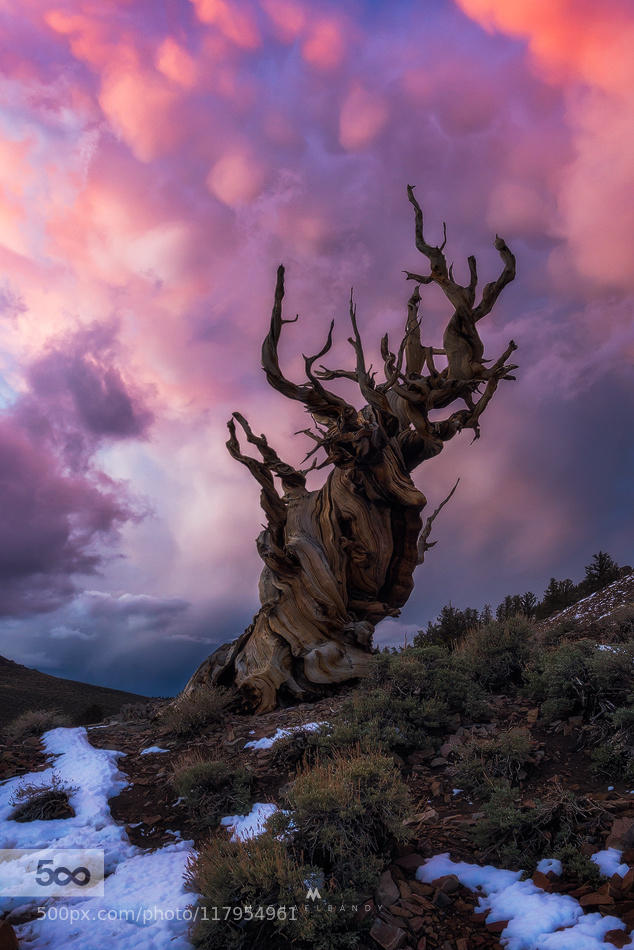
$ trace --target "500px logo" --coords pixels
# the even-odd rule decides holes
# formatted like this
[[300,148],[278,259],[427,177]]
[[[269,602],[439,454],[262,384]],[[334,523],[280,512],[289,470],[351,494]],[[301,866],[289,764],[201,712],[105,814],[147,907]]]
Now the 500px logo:
[[89,884],[91,877],[90,871],[85,866],[79,866],[72,870],[63,866],[52,868],[46,866],[54,863],[52,859],[41,859],[38,862],[35,880],[37,884],[44,887],[48,887],[54,884],[58,886],[65,886],[72,881],[76,886],[84,887]]
[[42,848],[38,849],[0,849],[0,897],[45,897],[103,896],[104,880],[104,851],[100,849],[81,849]]

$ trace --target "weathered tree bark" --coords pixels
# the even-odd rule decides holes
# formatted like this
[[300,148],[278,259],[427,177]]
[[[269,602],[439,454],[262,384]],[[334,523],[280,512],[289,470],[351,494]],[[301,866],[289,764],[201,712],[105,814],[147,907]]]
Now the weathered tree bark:
[[[222,647],[202,664],[185,688],[186,694],[209,683],[234,683],[260,712],[274,707],[282,695],[298,698],[314,696],[331,684],[362,676],[367,668],[375,625],[386,616],[397,617],[412,591],[414,568],[423,561],[433,521],[446,499],[423,524],[421,515],[427,500],[411,479],[413,469],[442,451],[444,444],[465,428],[479,437],[480,418],[501,380],[510,379],[516,366],[507,362],[516,348],[514,341],[494,363],[486,359],[476,324],[491,310],[502,290],[515,277],[515,258],[501,238],[494,240],[504,266],[499,278],[485,286],[480,301],[476,306],[477,272],[475,258],[468,257],[470,280],[466,287],[457,283],[444,255],[446,232],[439,248],[426,243],[423,234],[423,214],[410,185],[407,194],[414,209],[416,246],[431,265],[429,275],[405,272],[415,287],[408,301],[405,331],[396,353],[391,351],[387,334],[380,343],[385,375],[381,383],[367,366],[352,295],[350,299],[351,343],[357,360],[354,370],[313,369],[332,346],[333,322],[321,352],[305,358],[306,383],[296,384],[284,377],[278,362],[278,345],[283,325],[294,321],[283,319],[284,267],[278,269],[270,328],[262,346],[262,364],[269,384],[286,397],[303,403],[315,426],[302,431],[315,442],[305,461],[323,450],[324,460],[301,470],[282,461],[263,436],[257,436],[237,411],[229,422],[228,451],[247,467],[261,487],[261,504],[268,522],[256,541],[264,566],[258,587],[262,606],[249,627],[234,643]],[[454,309],[446,329],[442,349],[422,344],[419,316],[420,286],[434,282],[442,289]],[[367,404],[360,410],[323,386],[325,381],[344,378],[357,384]],[[307,472],[327,466],[331,469],[322,488],[306,490]],[[238,440],[236,422],[261,458],[244,455]],[[442,410],[455,402],[464,403],[442,420],[430,419],[431,410]]]

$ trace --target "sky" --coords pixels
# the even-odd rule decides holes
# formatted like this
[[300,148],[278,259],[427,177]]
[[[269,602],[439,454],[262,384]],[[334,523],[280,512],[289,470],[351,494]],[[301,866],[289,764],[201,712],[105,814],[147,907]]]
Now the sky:
[[[517,342],[518,381],[503,383],[485,414],[479,443],[466,431],[415,473],[416,482],[434,507],[460,475],[460,488],[435,525],[436,547],[429,553],[400,619],[380,625],[376,642],[399,642],[435,617],[443,603],[479,606],[527,588],[541,594],[550,576],[580,578],[593,552],[607,549],[622,563],[632,563],[632,449],[634,88],[634,18],[629,0],[265,0],[0,0],[0,654],[47,672],[153,695],[173,694],[214,647],[239,635],[257,609],[260,562],[253,543],[262,522],[256,482],[225,452],[226,420],[237,409],[293,463],[306,453],[303,409],[266,387],[258,352],[268,324],[277,264],[287,267],[287,312],[301,318],[286,329],[281,350],[287,376],[302,377],[302,352],[317,352],[333,315],[336,321],[332,364],[350,365],[346,301],[353,284],[366,350],[377,355],[381,335],[403,329],[408,291],[403,269],[421,270],[405,185],[414,184],[425,212],[427,238],[435,243],[447,221],[448,252],[462,278],[471,252],[485,281],[500,271],[492,239],[499,232],[516,254],[519,272],[481,328],[486,347],[497,357],[511,337]],[[450,312],[436,287],[423,289],[424,337],[438,346]]]

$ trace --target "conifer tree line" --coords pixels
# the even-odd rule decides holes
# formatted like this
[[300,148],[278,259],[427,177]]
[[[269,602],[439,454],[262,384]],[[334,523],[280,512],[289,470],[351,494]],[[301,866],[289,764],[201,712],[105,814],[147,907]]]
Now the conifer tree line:
[[541,600],[531,590],[521,594],[506,595],[494,610],[489,603],[480,610],[470,607],[460,609],[449,603],[443,607],[436,620],[428,623],[426,630],[421,630],[415,639],[415,645],[459,642],[469,630],[490,623],[494,620],[503,622],[514,616],[520,615],[532,620],[542,620],[563,609],[604,588],[619,578],[631,572],[632,568],[628,566],[621,567],[607,552],[599,551],[593,555],[590,563],[585,566],[583,579],[576,585],[569,577],[561,580],[551,577]]

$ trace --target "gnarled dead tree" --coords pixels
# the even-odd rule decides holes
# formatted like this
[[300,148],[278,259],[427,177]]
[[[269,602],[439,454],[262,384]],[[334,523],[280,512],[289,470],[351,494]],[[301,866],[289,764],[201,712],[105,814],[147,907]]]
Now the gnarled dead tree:
[[[243,416],[236,412],[228,423],[230,455],[248,468],[261,487],[261,504],[268,522],[256,541],[264,565],[259,584],[261,607],[250,626],[237,640],[208,657],[187,685],[186,694],[207,683],[235,683],[260,712],[274,707],[281,695],[299,698],[316,695],[327,685],[361,676],[367,668],[375,625],[386,616],[396,617],[412,592],[414,571],[433,542],[427,540],[441,504],[423,524],[421,514],[427,501],[410,476],[422,462],[439,454],[445,443],[466,428],[479,438],[480,419],[501,380],[514,379],[509,361],[516,346],[513,340],[494,362],[485,359],[477,323],[490,312],[502,290],[515,277],[515,258],[501,237],[494,240],[504,266],[498,279],[485,285],[478,303],[476,258],[468,257],[470,279],[466,287],[457,282],[445,256],[446,228],[441,246],[429,245],[424,237],[423,213],[410,185],[407,193],[414,210],[416,247],[430,264],[429,274],[405,273],[414,286],[408,302],[405,330],[396,352],[391,349],[387,334],[382,338],[383,379],[367,366],[352,294],[349,307],[355,365],[351,370],[332,370],[319,363],[332,347],[333,321],[322,350],[305,359],[306,382],[297,384],[286,378],[279,365],[278,346],[284,324],[296,321],[283,319],[284,267],[278,268],[270,328],[262,347],[262,364],[269,384],[281,394],[304,405],[314,424],[303,431],[314,443],[305,460],[313,458],[310,468],[296,468],[281,460],[264,435],[256,436]],[[440,349],[423,343],[421,334],[420,285],[438,284],[453,308]],[[361,411],[323,385],[334,379],[348,379],[358,386],[366,403]],[[311,491],[305,485],[309,470],[331,467],[323,488]],[[239,442],[237,424],[256,455],[245,454]],[[463,404],[439,420],[433,410],[443,410],[455,403]],[[317,452],[325,453],[318,465]]]

